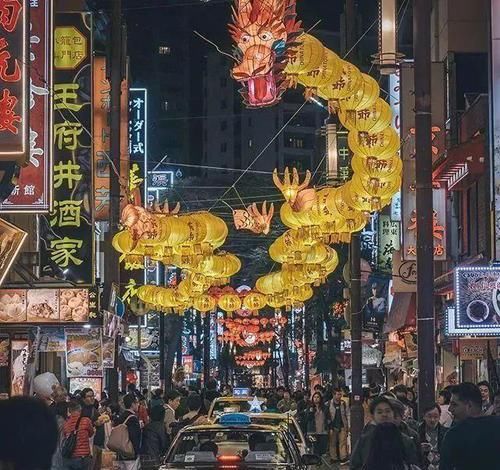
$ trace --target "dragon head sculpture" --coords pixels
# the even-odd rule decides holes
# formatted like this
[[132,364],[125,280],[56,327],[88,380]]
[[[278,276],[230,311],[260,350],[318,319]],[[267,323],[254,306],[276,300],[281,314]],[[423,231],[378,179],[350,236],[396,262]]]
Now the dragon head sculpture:
[[234,51],[236,57],[239,61],[232,69],[232,77],[242,85],[240,92],[244,99],[245,104],[249,107],[257,107],[270,106],[280,101],[281,97],[287,86],[284,74],[284,70],[290,57],[294,55],[295,40],[301,33],[301,23],[296,20],[296,0],[234,0],[232,23],[228,25],[230,33],[235,44]]

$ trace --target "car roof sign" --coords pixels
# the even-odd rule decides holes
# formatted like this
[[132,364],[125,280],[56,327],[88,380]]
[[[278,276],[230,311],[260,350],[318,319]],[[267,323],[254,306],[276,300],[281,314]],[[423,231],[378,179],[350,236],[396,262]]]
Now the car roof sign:
[[229,413],[221,416],[219,420],[219,424],[225,426],[246,426],[251,425],[251,421],[250,417],[244,414],[238,413]]

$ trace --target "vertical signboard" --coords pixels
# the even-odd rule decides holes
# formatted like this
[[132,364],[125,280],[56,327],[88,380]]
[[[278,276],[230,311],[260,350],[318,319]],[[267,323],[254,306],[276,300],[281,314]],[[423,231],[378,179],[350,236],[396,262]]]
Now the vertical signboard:
[[[412,64],[404,64],[401,69],[401,126],[403,170],[402,195],[402,239],[403,243],[402,256],[403,260],[416,260],[416,241],[417,225],[415,179],[416,175],[415,166],[415,159],[419,157],[415,152],[415,122],[414,73]],[[433,161],[437,160],[445,149],[445,76],[443,63],[432,63],[432,151]],[[446,190],[440,187],[439,183],[435,183],[433,194],[433,201],[434,219],[433,225],[434,247],[434,260],[439,261],[446,261]]]
[[[110,85],[107,78],[105,57],[94,57],[93,62],[93,87],[92,91],[94,116],[93,123],[94,146],[93,151],[95,212],[94,217],[96,221],[107,221],[109,217],[110,171],[110,129],[109,125],[110,97]],[[121,85],[120,152],[120,176],[124,182],[128,180],[129,164],[128,139],[128,80],[124,80]],[[126,204],[126,188],[121,186],[121,201]]]
[[495,230],[493,259],[500,261],[500,0],[491,0],[491,10],[490,19],[491,23],[490,68],[490,105],[491,153],[490,151],[492,166],[491,168],[493,192],[492,196],[494,205],[494,224]]
[[92,50],[91,43],[92,17],[90,13],[62,13],[55,16],[54,44],[53,129],[54,140],[53,144],[54,160],[52,171],[54,198],[53,209],[50,214],[41,218],[41,266],[42,276],[49,276],[79,284],[90,285],[94,283],[94,227],[92,211],[92,140],[91,136],[92,120],[91,86],[92,82]]
[[51,102],[50,89],[52,85],[52,0],[39,0],[30,2],[29,11],[30,26],[29,43],[30,52],[29,61],[32,70],[37,72],[30,74],[29,83],[29,150],[29,159],[26,166],[21,168],[17,183],[9,197],[0,206],[0,212],[28,212],[32,213],[49,212],[52,192],[51,187]]
[[392,264],[393,252],[400,250],[400,226],[399,222],[392,221],[390,215],[380,215],[379,218],[378,236],[379,234],[378,251],[378,266],[379,270],[391,273],[392,271]]
[[[397,70],[396,72],[390,75],[389,80],[390,91],[389,100],[392,112],[392,127],[400,137],[401,120],[400,99],[401,90],[400,83],[400,70]],[[401,222],[401,191],[398,191],[393,197],[391,203],[391,219],[394,221]]]
[[[143,88],[130,88],[129,93],[129,153],[131,163],[139,166],[139,175],[145,180],[148,173],[147,121],[148,117],[147,113],[148,101],[147,89]],[[148,194],[147,189],[147,182],[144,186],[144,200],[146,204]]]
[[29,126],[28,107],[29,77],[28,66],[30,60],[28,54],[28,0],[5,0],[0,3],[0,162],[15,162],[23,166],[29,157]]

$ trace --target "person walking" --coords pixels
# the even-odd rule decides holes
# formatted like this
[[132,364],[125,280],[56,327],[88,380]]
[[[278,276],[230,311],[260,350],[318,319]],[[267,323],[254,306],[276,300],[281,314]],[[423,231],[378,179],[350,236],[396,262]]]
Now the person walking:
[[491,401],[491,388],[489,382],[483,381],[478,383],[478,387],[480,391],[482,399],[482,414],[485,416],[491,416],[494,411],[494,406]]
[[330,456],[333,462],[336,462],[340,460],[341,463],[346,463],[348,459],[347,437],[349,432],[349,428],[348,419],[349,413],[346,402],[342,398],[342,389],[337,389],[333,391],[333,396],[329,403],[329,410],[331,418],[331,425],[329,433],[329,444]]
[[419,427],[419,436],[422,461],[422,466],[424,470],[438,470],[443,440],[448,429],[441,425],[440,422],[441,409],[437,403],[436,403],[429,406],[424,409],[423,421]]
[[278,402],[277,406],[278,410],[282,413],[286,413],[291,411],[295,411],[297,408],[297,406],[295,402],[292,398],[289,390],[285,389],[283,393],[283,398]]
[[68,406],[69,417],[64,424],[63,429],[64,438],[67,439],[71,434],[76,432],[76,443],[73,451],[70,457],[63,457],[63,466],[65,470],[89,470],[92,460],[90,441],[94,434],[94,428],[90,418],[82,415],[82,405],[77,401],[71,401]]
[[452,394],[449,411],[453,416],[456,423],[447,433],[443,441],[440,458],[440,470],[449,470],[494,469],[498,468],[499,462],[500,436],[500,416],[486,416],[482,415],[483,398],[479,387],[472,383],[465,382],[452,388]]
[[134,393],[129,393],[123,397],[123,403],[125,410],[119,418],[117,424],[126,424],[129,438],[134,450],[134,455],[131,457],[117,456],[117,465],[119,470],[140,470],[140,456],[142,432],[139,420],[137,414],[139,407],[139,403],[137,398]]
[[449,406],[451,398],[451,394],[449,390],[444,389],[439,392],[438,400],[438,404],[441,410],[440,419],[440,424],[446,428],[450,428],[453,422],[453,417],[449,411]]
[[[396,419],[395,416],[394,404],[395,400],[384,396],[380,396],[373,399],[370,405],[370,412],[373,419],[368,425],[366,425],[361,436],[353,450],[350,461],[350,468],[353,470],[366,470],[365,464],[367,463],[372,447],[372,441],[374,433],[378,425],[386,423],[390,423],[397,427],[395,424]],[[404,448],[404,456],[405,460],[414,465],[418,464],[418,451],[414,441],[409,436],[400,432]]]
[[331,424],[331,419],[329,409],[324,403],[322,394],[319,392],[315,392],[312,397],[312,403],[308,410],[306,420],[306,431],[308,435],[314,436],[315,440],[314,448],[315,452],[314,453],[321,457],[325,455],[328,449],[328,434]]
[[388,422],[384,422],[376,426],[372,434],[372,442],[367,459],[363,467],[364,470],[418,470],[418,467],[408,457],[404,443],[403,436],[395,424]]
[[165,414],[164,423],[167,435],[172,438],[172,426],[176,421],[176,412],[180,405],[181,401],[181,394],[175,390],[171,390],[166,393]]
[[165,412],[165,407],[161,405],[152,406],[150,413],[150,422],[144,428],[142,437],[141,460],[141,469],[155,469],[159,467],[161,463],[161,458],[167,451],[169,443],[169,439],[164,426]]

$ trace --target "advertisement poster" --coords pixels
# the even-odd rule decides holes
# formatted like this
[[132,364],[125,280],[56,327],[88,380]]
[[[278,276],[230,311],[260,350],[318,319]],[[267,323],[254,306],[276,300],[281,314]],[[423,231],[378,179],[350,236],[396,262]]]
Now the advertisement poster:
[[462,267],[455,270],[455,289],[456,297],[454,310],[448,312],[448,315],[452,315],[452,323],[448,322],[449,334],[454,335],[461,335],[490,334],[494,336],[500,335],[500,269],[493,267]]
[[22,323],[26,322],[35,323],[87,323],[90,319],[98,317],[98,306],[96,298],[97,294],[95,289],[6,289],[0,291],[0,323]]
[[67,375],[69,378],[78,377],[102,377],[103,373],[103,364],[102,349],[101,332],[100,328],[89,328],[87,329],[70,329],[66,330],[66,361]]
[[388,309],[388,304],[387,299],[389,282],[388,278],[374,275],[371,275],[368,280],[363,297],[364,301],[363,314],[363,330],[368,331],[377,332],[381,331]]
[[10,223],[0,218],[0,284],[2,284],[17,256],[27,236],[27,233]]
[[9,337],[0,337],[0,367],[8,367],[9,365],[10,343],[10,341]]
[[40,218],[41,241],[40,246],[41,275],[88,286],[94,284],[94,222],[92,209],[93,205],[92,125],[92,36],[92,15],[88,13],[57,13],[55,17],[54,42],[53,131],[53,147],[52,184],[54,201],[51,213]]
[[69,392],[70,394],[74,394],[76,391],[80,390],[80,391],[86,388],[91,388],[94,392],[96,400],[101,401],[102,385],[102,378],[80,377],[70,378],[69,383],[70,383]]
[[11,343],[11,396],[18,396],[23,395],[25,386],[27,365],[29,356],[29,341],[27,340],[13,340]]
[[104,369],[113,368],[115,367],[115,338],[103,336],[102,339],[102,345],[103,367]]
[[66,352],[66,341],[65,336],[64,329],[60,328],[51,328],[42,330],[40,334],[39,347],[39,352]]

